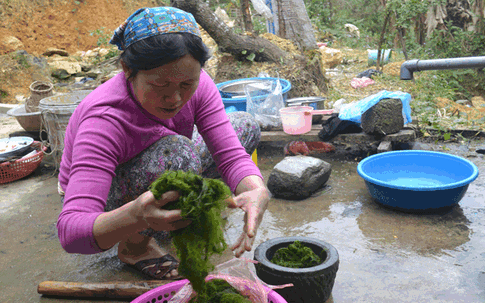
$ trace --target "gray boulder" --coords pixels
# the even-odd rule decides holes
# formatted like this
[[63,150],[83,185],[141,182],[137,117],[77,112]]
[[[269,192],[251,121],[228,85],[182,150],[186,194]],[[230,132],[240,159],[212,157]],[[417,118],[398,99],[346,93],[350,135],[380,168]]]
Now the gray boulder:
[[317,158],[306,156],[293,156],[286,157],[275,166],[268,179],[267,186],[274,197],[292,200],[301,200],[309,197],[324,186],[330,177],[331,171],[331,164]]
[[24,65],[37,67],[38,69],[45,70],[47,71],[49,66],[48,62],[45,58],[41,57],[36,57],[27,53],[25,50],[20,50],[16,51],[16,57],[19,64]]
[[403,106],[401,99],[382,99],[375,105],[362,114],[361,119],[361,125],[364,132],[371,135],[384,136],[398,132],[404,127],[404,119],[402,113]]

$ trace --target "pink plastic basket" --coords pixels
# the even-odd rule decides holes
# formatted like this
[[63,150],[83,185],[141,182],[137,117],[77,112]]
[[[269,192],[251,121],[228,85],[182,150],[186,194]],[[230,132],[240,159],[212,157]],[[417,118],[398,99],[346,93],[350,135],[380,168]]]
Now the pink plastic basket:
[[[138,297],[130,303],[168,303],[171,298],[176,294],[176,292],[189,282],[186,278],[183,280],[175,281],[162,286],[160,286],[149,291]],[[274,290],[270,290],[268,297],[268,303],[287,303],[287,301],[276,292]],[[265,285],[264,287],[269,290]]]

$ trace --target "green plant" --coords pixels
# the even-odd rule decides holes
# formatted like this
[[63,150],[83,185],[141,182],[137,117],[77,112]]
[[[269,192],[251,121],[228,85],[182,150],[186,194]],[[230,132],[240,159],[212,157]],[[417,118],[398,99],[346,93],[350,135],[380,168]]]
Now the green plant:
[[446,141],[450,140],[451,136],[451,133],[447,132],[443,134],[443,139]]
[[[254,62],[254,60],[256,56],[254,53],[251,53],[245,57],[248,61]],[[248,53],[247,50],[243,50],[241,53],[244,55],[246,55]]]
[[109,59],[117,56],[121,53],[116,49],[110,48],[112,49],[109,49],[108,53],[105,57],[105,59]]
[[8,96],[8,93],[4,90],[0,89],[0,99],[4,98]]
[[264,17],[258,16],[253,16],[252,20],[254,33],[257,35],[261,34],[266,32],[267,27],[266,26],[266,20]]
[[102,27],[100,28],[90,32],[90,35],[93,36],[98,36],[97,45],[100,46],[104,46],[108,45],[111,38],[111,35],[109,31],[108,30],[107,32],[105,27]]
[[18,63],[20,66],[26,69],[31,67],[31,65],[29,61],[27,56],[23,53],[21,52],[18,52],[14,53],[14,58]]
[[470,140],[469,138],[465,138],[462,133],[456,133],[455,136],[457,139],[458,140],[463,143],[469,142]]

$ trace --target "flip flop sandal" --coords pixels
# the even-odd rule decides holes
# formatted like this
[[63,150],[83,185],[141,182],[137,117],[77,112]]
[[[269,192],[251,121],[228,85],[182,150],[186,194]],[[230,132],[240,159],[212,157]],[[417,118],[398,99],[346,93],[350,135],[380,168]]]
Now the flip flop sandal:
[[[150,259],[146,260],[142,260],[133,265],[129,264],[126,264],[127,266],[140,272],[153,279],[162,280],[178,280],[183,278],[179,276],[167,278],[165,276],[173,270],[178,268],[179,263],[174,257],[169,254],[167,254],[159,258]],[[162,265],[167,262],[172,262],[168,265],[164,266]]]

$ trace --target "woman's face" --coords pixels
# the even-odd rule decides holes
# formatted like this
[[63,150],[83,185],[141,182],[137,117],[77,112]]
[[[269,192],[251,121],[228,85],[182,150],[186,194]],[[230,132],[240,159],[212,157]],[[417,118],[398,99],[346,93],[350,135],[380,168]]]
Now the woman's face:
[[[189,54],[165,65],[149,70],[140,70],[132,81],[134,93],[141,106],[151,114],[161,119],[169,119],[175,116],[189,100],[195,92],[198,86],[199,82],[201,67],[200,63]],[[129,71],[123,64],[123,68],[128,78]]]

